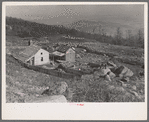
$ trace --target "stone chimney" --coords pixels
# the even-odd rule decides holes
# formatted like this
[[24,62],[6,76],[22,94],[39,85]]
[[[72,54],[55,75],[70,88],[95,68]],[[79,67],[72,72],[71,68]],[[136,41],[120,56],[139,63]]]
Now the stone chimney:
[[33,46],[33,41],[31,39],[29,42],[30,47],[32,44]]

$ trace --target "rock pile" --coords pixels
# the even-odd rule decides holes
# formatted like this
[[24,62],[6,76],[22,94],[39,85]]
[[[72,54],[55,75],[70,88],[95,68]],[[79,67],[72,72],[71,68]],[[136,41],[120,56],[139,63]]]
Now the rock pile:
[[110,79],[115,77],[115,75],[112,71],[111,73],[111,70],[108,68],[104,69],[98,69],[98,71],[95,71],[94,74],[93,74],[95,79],[99,79],[97,78],[102,77],[104,78],[108,81],[110,81],[112,80]]
[[117,75],[115,76],[124,77],[129,77],[133,76],[133,72],[131,70],[124,66],[121,66],[119,67],[113,72]]
[[[128,68],[124,66],[117,67],[113,62],[106,63],[112,67],[100,68],[99,68],[92,74],[82,75],[81,77],[81,81],[79,82],[86,82],[90,84],[98,82],[101,87],[103,88],[103,92],[106,92],[104,93],[108,95],[107,96],[105,95],[103,98],[105,97],[105,102],[120,101],[118,102],[126,101],[126,102],[137,100],[138,100],[139,102],[142,98],[138,92],[137,94],[137,90],[138,88],[134,85],[132,85],[128,84],[129,80],[130,80],[129,77],[133,76],[133,72]],[[59,82],[52,86],[47,88],[42,94],[43,95],[47,95],[47,98],[44,98],[46,102],[67,102],[72,100],[73,92],[68,86],[66,82]],[[54,96],[54,100],[52,100],[52,96]],[[59,98],[58,96],[60,96],[60,100]],[[37,100],[37,102],[39,101],[41,100]],[[136,97],[138,99],[136,100]],[[67,100],[65,99],[67,98]],[[93,81],[95,82],[92,82]],[[66,95],[66,98],[65,97]]]
[[30,102],[67,102],[67,100],[65,96],[67,93],[68,97],[72,97],[69,92],[70,92],[70,88],[69,90],[68,86],[66,82],[57,82],[52,86],[47,87],[47,89],[42,92],[41,96],[38,97],[38,98],[31,101],[27,101]]
[[84,80],[96,79],[103,78],[107,81],[112,81],[112,79],[114,79],[113,81],[116,79],[114,78],[119,78],[117,79],[121,82],[120,83],[122,87],[122,82],[129,82],[129,77],[133,76],[134,73],[128,68],[124,66],[116,67],[118,66],[111,61],[109,61],[108,60],[107,65],[106,67],[100,67],[100,66],[98,67],[98,64],[96,64],[98,68],[96,68],[94,66],[94,70],[95,69],[93,75],[82,75],[81,79]]

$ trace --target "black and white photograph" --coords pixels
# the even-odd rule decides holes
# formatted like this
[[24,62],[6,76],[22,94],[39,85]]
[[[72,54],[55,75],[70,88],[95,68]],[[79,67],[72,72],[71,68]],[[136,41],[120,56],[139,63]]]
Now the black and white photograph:
[[[3,48],[2,52],[4,57],[3,61],[4,81],[2,84],[3,90],[2,94],[5,114],[7,109],[11,109],[6,105],[19,105],[25,106],[29,104],[33,105],[40,104],[55,106],[64,105],[69,106],[69,110],[75,108],[83,111],[83,107],[94,105],[90,110],[93,111],[92,109],[99,104],[102,109],[104,104],[107,108],[104,111],[115,111],[111,109],[107,110],[109,105],[130,105],[130,103],[139,107],[134,109],[134,114],[138,120],[147,117],[146,113],[147,101],[147,38],[147,14],[147,3],[143,2],[137,3],[111,3],[89,2],[85,3],[77,2],[49,2],[45,3],[39,2],[4,2],[3,6],[2,17],[3,37],[2,42]],[[14,108],[12,109],[20,111],[24,109],[24,107],[18,109]],[[142,113],[145,116],[138,115],[137,111]],[[9,118],[12,118],[11,114],[4,116]],[[97,111],[95,111],[94,117],[96,117]],[[117,116],[110,118],[114,120]],[[83,114],[82,118],[86,119],[90,117],[85,118]],[[144,108],[140,106],[144,104]],[[128,118],[132,119],[129,115]]]

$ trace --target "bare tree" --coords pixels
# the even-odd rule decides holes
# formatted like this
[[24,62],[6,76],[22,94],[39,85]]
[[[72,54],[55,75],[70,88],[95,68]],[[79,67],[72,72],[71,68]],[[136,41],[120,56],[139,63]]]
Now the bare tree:
[[115,39],[115,43],[119,45],[121,45],[122,41],[121,43],[122,39],[122,30],[121,32],[120,27],[118,27],[116,32]]
[[102,28],[100,24],[98,27],[98,32],[100,36],[101,34],[101,30]]
[[137,45],[140,47],[144,47],[144,35],[142,31],[140,30],[139,29],[137,36],[138,36],[137,39]]
[[132,33],[132,30],[127,30],[126,33],[126,41],[125,45],[132,46],[136,46],[136,42]]
[[102,28],[101,33],[103,36],[106,36],[106,32],[104,28],[103,30]]
[[94,27],[93,30],[93,35],[95,33],[96,27]]

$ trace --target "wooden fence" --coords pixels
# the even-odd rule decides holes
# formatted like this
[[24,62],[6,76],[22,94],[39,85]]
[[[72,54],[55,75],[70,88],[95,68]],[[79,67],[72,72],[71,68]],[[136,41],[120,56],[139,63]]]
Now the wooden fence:
[[22,66],[32,70],[36,71],[50,75],[51,75],[63,78],[70,79],[76,79],[77,77],[77,79],[81,78],[81,75],[80,74],[76,75],[78,74],[65,73],[52,69],[48,69],[42,68],[44,67],[30,65],[19,60],[14,57]]
[[61,65],[59,67],[65,71],[65,72],[69,73],[80,76],[87,74],[92,74],[94,72],[90,71],[86,71],[78,70],[70,68],[67,68]]

